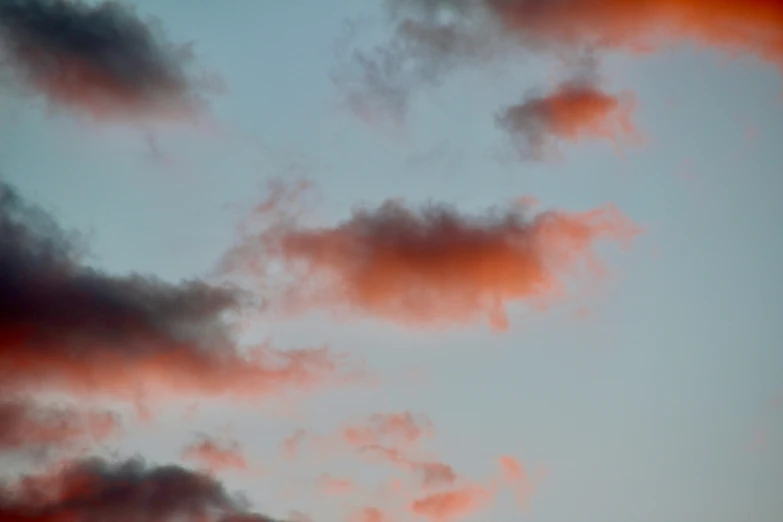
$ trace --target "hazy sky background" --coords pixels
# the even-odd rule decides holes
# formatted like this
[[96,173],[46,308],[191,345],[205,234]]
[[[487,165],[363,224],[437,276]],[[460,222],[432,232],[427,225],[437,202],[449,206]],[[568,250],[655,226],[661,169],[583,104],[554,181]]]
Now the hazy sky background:
[[[0,170],[29,199],[47,207],[65,226],[88,232],[95,265],[110,271],[152,273],[169,280],[206,275],[233,241],[243,211],[262,199],[267,179],[303,175],[315,182],[322,201],[315,218],[329,224],[347,218],[353,205],[400,197],[413,202],[444,201],[473,212],[529,194],[545,207],[581,211],[612,202],[645,230],[626,251],[611,245],[600,249],[610,276],[580,300],[559,303],[546,312],[512,306],[510,330],[498,334],[482,324],[432,332],[407,329],[369,319],[339,323],[318,312],[294,321],[267,320],[257,328],[283,347],[327,345],[365,358],[367,366],[387,378],[375,387],[350,386],[279,404],[272,400],[262,406],[206,407],[184,422],[179,411],[163,409],[153,425],[138,424],[120,445],[160,463],[175,460],[196,431],[212,434],[229,424],[250,461],[269,472],[261,476],[227,472],[225,481],[246,493],[260,511],[283,518],[293,509],[318,521],[339,520],[362,500],[318,496],[313,480],[325,472],[368,483],[377,471],[366,464],[303,459],[294,464],[280,458],[280,443],[297,429],[326,434],[350,420],[376,412],[405,410],[428,415],[437,429],[430,446],[444,462],[478,481],[495,473],[495,459],[506,453],[545,473],[524,515],[507,494],[468,520],[552,522],[776,522],[783,516],[783,349],[783,211],[779,201],[783,190],[783,84],[779,70],[751,58],[728,59],[716,52],[682,47],[645,57],[613,57],[604,69],[609,86],[637,94],[636,122],[648,140],[622,157],[601,141],[564,147],[562,161],[539,164],[497,159],[507,139],[495,126],[491,115],[546,79],[550,68],[523,58],[491,72],[466,69],[414,94],[407,125],[398,135],[369,127],[338,106],[339,94],[329,75],[340,59],[334,50],[350,17],[381,14],[372,2],[335,0],[196,2],[150,0],[138,2],[140,12],[160,17],[173,41],[193,41],[200,64],[223,78],[227,91],[211,100],[220,132],[179,125],[107,128],[61,113],[48,113],[44,101],[3,91],[0,100]],[[149,135],[168,159],[151,154]]]

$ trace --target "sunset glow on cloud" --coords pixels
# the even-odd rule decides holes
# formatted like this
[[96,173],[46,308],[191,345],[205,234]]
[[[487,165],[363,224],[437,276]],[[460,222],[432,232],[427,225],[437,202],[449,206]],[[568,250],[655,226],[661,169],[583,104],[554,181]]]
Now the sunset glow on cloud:
[[750,0],[746,2],[691,0],[657,0],[649,2],[637,2],[633,0],[568,0],[561,2],[538,2],[530,0],[486,0],[485,4],[509,30],[518,34],[526,41],[548,45],[571,45],[592,44],[602,48],[619,48],[635,52],[640,52],[670,46],[680,40],[688,40],[727,51],[740,51],[752,54],[780,65],[783,59],[783,5],[772,0]]
[[240,350],[232,336],[225,314],[241,306],[241,294],[231,289],[218,288],[196,281],[175,286],[144,276],[114,277],[80,265],[78,245],[42,210],[26,204],[10,186],[0,188],[0,260],[4,269],[0,276],[0,308],[5,312],[0,320],[0,371],[3,375],[0,392],[6,389],[70,391],[82,394],[100,394],[128,398],[145,389],[180,394],[255,396],[276,392],[287,387],[309,388],[340,370],[341,361],[325,348],[283,351],[264,345]]
[[529,97],[520,104],[508,107],[498,117],[498,124],[507,131],[523,156],[540,160],[553,155],[552,150],[558,147],[552,140],[560,140],[568,142],[577,142],[590,139],[608,141],[621,150],[626,142],[639,142],[640,136],[632,120],[633,99],[627,96],[623,99],[615,95],[606,93],[593,86],[567,83],[557,87],[554,91],[539,97]]
[[131,8],[119,3],[107,2],[91,5],[80,0],[69,2],[42,0],[3,0],[0,4],[0,44],[7,60],[4,66],[10,66],[23,83],[41,93],[53,104],[72,109],[97,119],[135,119],[145,116],[160,118],[180,117],[198,109],[200,101],[196,80],[190,77],[186,67],[192,52],[185,46],[177,46],[166,41],[153,22],[140,19]]
[[783,2],[776,0],[429,0],[242,2],[238,10],[222,3],[163,0],[0,0],[0,522],[607,522],[780,522],[783,498],[776,489],[783,459],[783,350],[783,243],[780,239],[783,107]]
[[[626,243],[640,231],[628,218],[611,206],[580,213],[550,211],[532,215],[525,208],[513,205],[506,211],[491,209],[483,215],[463,214],[448,205],[429,204],[416,208],[399,201],[388,201],[375,208],[356,209],[350,219],[332,227],[310,228],[286,221],[275,221],[257,235],[248,237],[228,255],[225,266],[250,270],[249,278],[272,288],[277,281],[269,281],[268,266],[279,262],[291,275],[291,281],[282,288],[282,306],[295,312],[314,307],[332,309],[338,314],[359,314],[373,316],[409,326],[437,326],[472,323],[484,319],[496,329],[505,331],[509,322],[506,308],[509,304],[548,298],[564,291],[561,277],[585,264],[597,267],[592,247],[596,241],[606,239]],[[274,213],[276,209],[270,202],[263,202],[256,214]]]
[[242,454],[240,445],[235,441],[227,441],[208,438],[202,438],[190,445],[184,450],[182,456],[184,460],[194,461],[201,464],[214,471],[221,471],[231,469],[243,470],[248,468],[248,464],[245,458]]

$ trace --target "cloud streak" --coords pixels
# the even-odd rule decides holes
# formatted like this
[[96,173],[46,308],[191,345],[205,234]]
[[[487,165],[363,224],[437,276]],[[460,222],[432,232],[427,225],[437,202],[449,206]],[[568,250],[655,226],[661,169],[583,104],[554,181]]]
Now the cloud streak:
[[117,2],[88,3],[81,0],[0,0],[0,55],[23,85],[44,96],[52,106],[67,108],[97,120],[135,120],[139,118],[178,118],[192,114],[202,106],[201,96],[206,83],[191,73],[192,52],[189,45],[176,45],[167,40],[156,20],[141,20],[132,8]]

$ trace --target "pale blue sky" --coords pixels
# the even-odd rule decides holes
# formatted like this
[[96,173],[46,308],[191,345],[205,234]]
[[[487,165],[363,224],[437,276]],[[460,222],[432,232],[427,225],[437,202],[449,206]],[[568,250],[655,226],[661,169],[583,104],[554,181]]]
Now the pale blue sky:
[[[48,116],[42,101],[3,94],[0,103],[0,170],[27,197],[52,209],[65,225],[90,232],[97,265],[118,272],[137,270],[172,279],[205,274],[231,242],[240,211],[225,208],[227,203],[253,204],[268,177],[285,175],[287,158],[302,157],[323,195],[323,219],[344,218],[353,204],[403,196],[412,201],[443,200],[473,211],[530,193],[549,207],[582,211],[611,201],[647,230],[629,251],[605,249],[613,277],[587,305],[589,316],[577,318],[569,305],[544,313],[513,309],[511,331],[497,335],[480,326],[445,332],[414,332],[371,321],[334,324],[321,317],[269,325],[269,333],[282,347],[324,343],[359,354],[391,381],[373,390],[338,390],[304,401],[292,419],[270,412],[216,410],[193,425],[162,421],[161,431],[142,430],[127,444],[159,460],[175,459],[192,432],[231,422],[251,455],[262,460],[274,454],[281,439],[299,427],[325,431],[358,414],[404,409],[429,414],[439,431],[432,447],[461,473],[480,479],[493,471],[493,459],[504,453],[549,470],[526,517],[505,496],[475,520],[552,522],[775,522],[783,519],[783,410],[772,405],[783,393],[783,213],[779,201],[783,188],[783,85],[779,71],[749,59],[726,61],[714,53],[680,49],[644,58],[612,60],[607,71],[610,86],[635,92],[640,105],[635,119],[650,141],[623,160],[601,142],[567,148],[560,164],[501,163],[492,158],[505,139],[493,126],[492,114],[544,80],[542,70],[509,64],[507,75],[490,77],[468,70],[416,95],[403,140],[375,132],[336,108],[337,93],[328,76],[336,61],[332,49],[346,18],[376,9],[368,2],[337,0],[190,2],[182,0],[138,1],[141,11],[162,18],[173,41],[193,40],[203,65],[223,76],[229,90],[212,103],[218,118],[235,135],[219,138],[190,129],[156,129],[161,148],[186,167],[184,174],[149,160],[142,130],[103,129],[65,115]],[[291,509],[309,513],[318,521],[338,520],[339,510],[315,501],[304,487],[300,496],[280,496],[280,484],[334,470],[315,464],[263,479],[228,477],[266,512],[282,517]],[[402,378],[412,368],[429,377],[425,384],[410,387]],[[412,165],[409,158],[438,148],[431,161]],[[768,435],[764,447],[750,449],[760,430]],[[745,139],[749,125],[758,130],[755,139]]]

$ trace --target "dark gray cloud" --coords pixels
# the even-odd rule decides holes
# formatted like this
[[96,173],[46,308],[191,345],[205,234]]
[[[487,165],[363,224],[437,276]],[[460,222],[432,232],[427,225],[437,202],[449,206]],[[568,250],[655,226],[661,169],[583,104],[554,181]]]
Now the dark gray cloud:
[[161,118],[181,117],[198,109],[200,104],[201,81],[190,73],[193,57],[189,45],[177,45],[168,41],[156,20],[141,20],[132,7],[111,0],[95,4],[77,0],[0,0],[0,56],[26,87],[43,94],[53,106],[66,107],[99,119],[152,117]]
[[248,503],[241,497],[228,493],[222,484],[212,477],[177,466],[151,466],[138,459],[116,462],[111,462],[101,459],[91,459],[72,463],[53,475],[26,476],[14,484],[0,485],[0,512],[0,520],[11,522],[54,522],[77,521],[84,522],[108,520],[130,522],[272,522],[272,518],[250,511]]
[[477,2],[466,0],[388,0],[385,11],[393,27],[393,34],[388,40],[368,50],[354,50],[349,56],[343,57],[333,77],[349,108],[360,116],[390,119],[400,123],[404,119],[412,93],[419,88],[439,85],[448,73],[467,65],[480,67],[488,65],[509,51],[509,42],[491,29],[492,23],[488,11]]
[[51,389],[133,396],[136,390],[151,388],[207,395],[238,394],[255,395],[277,391],[287,386],[307,386],[336,371],[337,362],[327,349],[277,351],[266,345],[241,351],[234,340],[231,318],[246,302],[245,296],[235,289],[216,287],[198,280],[173,284],[143,275],[113,276],[84,265],[77,237],[64,231],[46,212],[25,202],[9,185],[0,184],[0,389]]

